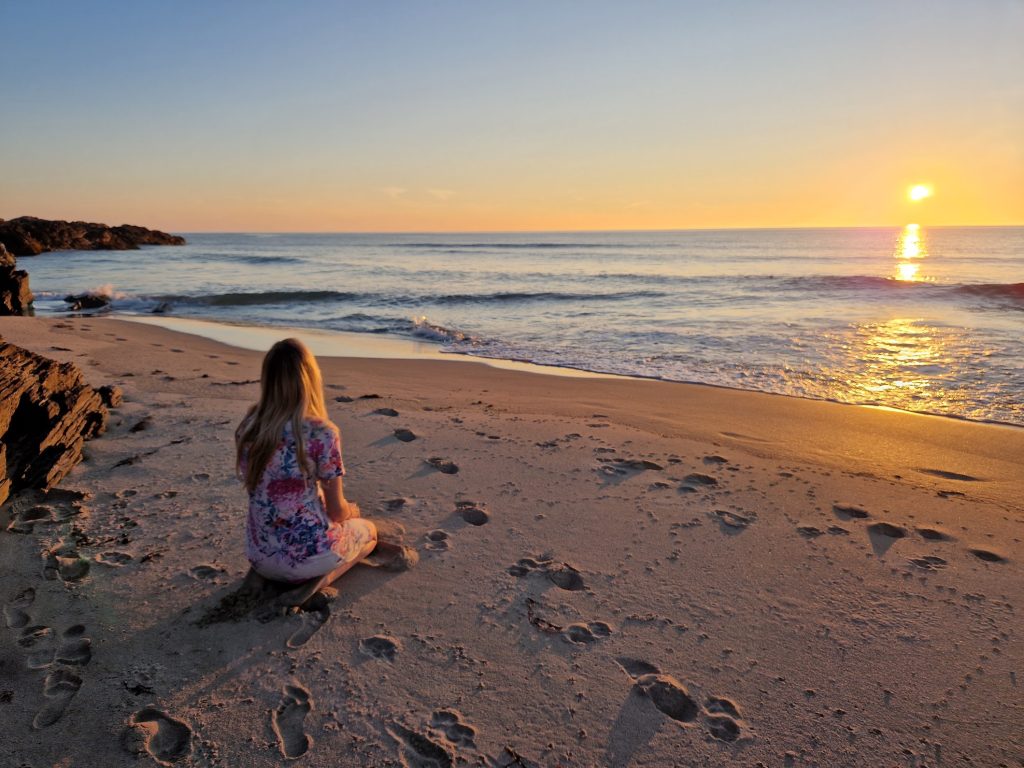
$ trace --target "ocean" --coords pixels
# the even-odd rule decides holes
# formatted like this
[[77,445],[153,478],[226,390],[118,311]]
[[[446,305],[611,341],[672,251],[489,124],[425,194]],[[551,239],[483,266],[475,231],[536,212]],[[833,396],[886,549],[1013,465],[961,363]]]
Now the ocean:
[[112,313],[198,318],[229,324],[294,327],[413,338],[439,345],[445,352],[870,405],[1024,426],[1024,227],[929,228],[910,225],[896,228],[479,234],[186,234],[188,245],[121,252],[61,252],[19,260],[29,272],[39,315],[64,312],[63,295],[98,290],[113,295]]

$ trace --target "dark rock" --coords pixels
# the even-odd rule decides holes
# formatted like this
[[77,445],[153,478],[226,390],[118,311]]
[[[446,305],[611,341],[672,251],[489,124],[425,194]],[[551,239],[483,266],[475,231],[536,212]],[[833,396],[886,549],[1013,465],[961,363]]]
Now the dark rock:
[[54,221],[24,216],[6,221],[0,221],[0,240],[15,256],[33,256],[43,252],[58,250],[135,250],[141,245],[185,245],[185,238],[133,225],[124,225],[113,227],[98,223]]
[[16,259],[0,241],[0,315],[29,315],[33,314],[32,308],[33,296],[29,288],[29,278],[27,272],[16,269]]
[[123,393],[120,387],[113,385],[104,385],[96,389],[106,407],[110,408],[117,408],[123,403]]
[[0,340],[0,505],[13,493],[30,488],[48,489],[56,484],[82,459],[81,452],[84,441],[102,433],[106,427],[108,412],[100,393],[86,384],[79,369],[72,363],[59,363]]
[[95,309],[103,308],[109,306],[111,299],[109,295],[97,293],[84,293],[82,294],[65,296],[64,301],[68,303],[68,309],[72,311]]
[[150,311],[155,314],[164,314],[170,312],[172,309],[172,305],[168,302],[164,301],[159,303],[152,309]]

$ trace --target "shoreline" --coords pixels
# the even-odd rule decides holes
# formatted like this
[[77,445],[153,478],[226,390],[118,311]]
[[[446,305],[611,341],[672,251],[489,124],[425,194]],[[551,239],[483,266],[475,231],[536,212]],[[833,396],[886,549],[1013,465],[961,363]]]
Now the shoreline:
[[[986,419],[973,419],[963,416],[925,411],[915,411],[879,404],[846,402],[841,400],[793,395],[698,381],[669,379],[635,374],[621,374],[504,358],[495,358],[458,352],[444,352],[439,342],[419,341],[392,334],[371,334],[288,326],[236,324],[207,319],[119,314],[109,314],[109,318],[152,325],[221,342],[242,349],[264,351],[284,334],[297,334],[317,356],[417,360],[424,359],[475,362],[501,369],[572,378],[605,378],[659,382],[769,395],[794,399],[894,412],[902,414],[960,421],[975,424],[1024,430],[1024,424]],[[387,347],[384,353],[374,347]],[[331,338],[341,343],[331,344]]]
[[[419,564],[404,573],[358,567],[338,581],[339,597],[326,610],[265,621],[229,605],[247,570],[243,544],[246,499],[232,469],[232,432],[256,392],[262,352],[116,317],[0,320],[4,339],[56,359],[76,362],[91,385],[118,384],[125,394],[104,435],[85,444],[85,459],[49,498],[7,509],[27,532],[0,531],[0,602],[17,620],[0,629],[0,658],[6,659],[0,753],[8,762],[121,764],[137,755],[195,768],[219,763],[267,768],[299,755],[310,768],[472,764],[491,768],[668,765],[843,765],[1013,763],[1021,753],[1019,679],[1024,661],[1018,635],[1024,530],[1019,488],[1024,465],[1024,434],[987,425],[758,393],[641,379],[544,376],[454,359],[320,358],[330,415],[343,435],[346,496],[419,553]],[[26,645],[17,609],[37,639]]]

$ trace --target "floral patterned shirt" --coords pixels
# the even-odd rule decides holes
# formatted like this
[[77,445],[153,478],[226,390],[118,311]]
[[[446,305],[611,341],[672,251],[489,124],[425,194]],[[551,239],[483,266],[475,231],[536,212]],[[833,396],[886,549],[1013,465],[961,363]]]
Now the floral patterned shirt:
[[[286,423],[280,443],[268,462],[256,488],[249,496],[246,554],[251,563],[273,560],[282,565],[292,565],[331,549],[338,535],[337,526],[332,527],[326,514],[323,497],[317,481],[328,481],[345,474],[341,453],[340,435],[331,423],[308,417],[302,424],[303,440],[308,464],[306,476],[300,471],[291,421]],[[244,478],[247,457],[243,451],[239,470]],[[247,424],[247,419],[239,428],[239,435]]]

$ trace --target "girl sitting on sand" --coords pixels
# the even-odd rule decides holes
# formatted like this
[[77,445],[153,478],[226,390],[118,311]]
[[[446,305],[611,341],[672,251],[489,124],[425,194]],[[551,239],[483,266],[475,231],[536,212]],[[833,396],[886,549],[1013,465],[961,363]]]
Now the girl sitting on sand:
[[298,585],[278,598],[284,605],[300,605],[372,552],[378,542],[375,524],[360,517],[359,507],[344,498],[342,479],[344,473],[339,432],[326,414],[321,373],[313,354],[296,338],[276,342],[263,359],[259,402],[250,408],[236,431],[237,470],[249,493],[246,553],[254,571],[266,579]]

